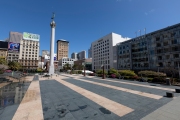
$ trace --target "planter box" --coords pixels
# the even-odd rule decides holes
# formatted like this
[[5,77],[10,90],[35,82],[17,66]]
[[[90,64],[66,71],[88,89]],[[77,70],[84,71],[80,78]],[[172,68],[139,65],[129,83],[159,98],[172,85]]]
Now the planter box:
[[170,92],[166,92],[166,97],[172,98],[173,96],[174,98],[174,94]]

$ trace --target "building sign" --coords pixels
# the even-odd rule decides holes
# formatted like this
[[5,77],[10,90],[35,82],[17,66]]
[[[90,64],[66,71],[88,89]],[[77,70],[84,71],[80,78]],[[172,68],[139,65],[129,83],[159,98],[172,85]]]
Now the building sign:
[[40,35],[36,34],[35,34],[24,32],[23,34],[23,38],[24,40],[28,40],[39,41],[40,37]]
[[[44,57],[45,59],[50,60],[50,55],[45,55]],[[58,60],[57,59],[57,54],[54,53],[54,61]]]
[[57,54],[54,54],[54,60],[57,60]]
[[20,47],[20,43],[17,43],[9,42],[8,47],[8,51],[11,52],[19,52]]

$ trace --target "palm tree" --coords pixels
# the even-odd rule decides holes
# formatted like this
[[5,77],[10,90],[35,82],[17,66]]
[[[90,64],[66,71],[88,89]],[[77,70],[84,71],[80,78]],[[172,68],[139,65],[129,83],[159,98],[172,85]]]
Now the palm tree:
[[77,70],[78,69],[78,65],[75,64],[72,66],[73,70]]
[[63,68],[65,71],[70,70],[71,70],[71,66],[70,68],[71,65],[68,63],[66,63],[63,67]]

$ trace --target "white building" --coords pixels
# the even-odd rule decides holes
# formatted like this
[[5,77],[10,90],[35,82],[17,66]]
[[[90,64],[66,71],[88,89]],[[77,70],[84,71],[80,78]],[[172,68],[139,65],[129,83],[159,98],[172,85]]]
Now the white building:
[[40,42],[39,44],[40,36],[41,35],[39,35],[25,32],[24,31],[22,40],[20,40],[20,46],[19,61],[21,64],[24,70],[25,69],[36,69],[38,68],[39,56],[39,50]]
[[71,68],[74,64],[74,60],[75,61],[78,59],[66,58],[68,57],[64,57],[59,60],[59,65],[58,63],[59,68],[63,68],[64,65],[68,63],[68,65],[69,63]]
[[120,35],[115,33],[111,33],[97,40],[92,43],[92,70],[97,70],[102,69],[102,66],[103,64],[106,71],[110,69],[111,68],[116,68],[117,61],[116,58],[118,58],[114,55],[117,54],[113,52],[115,52],[115,48],[114,46],[114,51],[113,48],[114,45],[115,47],[117,43],[122,42],[131,38],[124,38]]
[[73,52],[71,55],[72,60],[73,59],[77,59],[77,53]]

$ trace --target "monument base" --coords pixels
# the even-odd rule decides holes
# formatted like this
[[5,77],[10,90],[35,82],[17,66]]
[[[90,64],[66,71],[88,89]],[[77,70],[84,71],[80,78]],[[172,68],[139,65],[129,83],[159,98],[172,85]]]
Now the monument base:
[[49,66],[49,73],[47,74],[52,75],[54,74],[54,66]]

